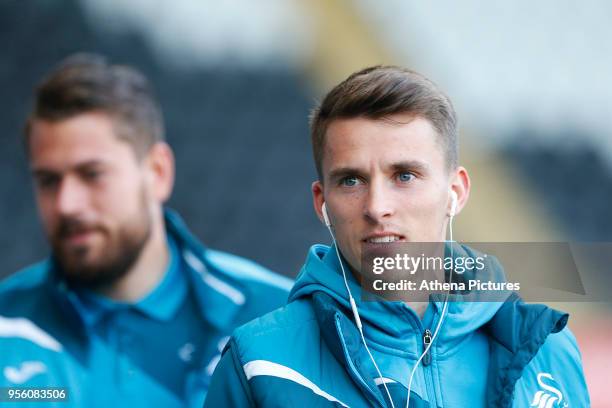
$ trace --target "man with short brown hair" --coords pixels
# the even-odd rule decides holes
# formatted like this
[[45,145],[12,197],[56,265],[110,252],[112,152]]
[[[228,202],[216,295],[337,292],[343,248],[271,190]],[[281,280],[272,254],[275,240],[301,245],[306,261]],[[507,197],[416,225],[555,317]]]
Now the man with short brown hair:
[[53,70],[37,88],[35,103],[26,125],[26,146],[40,217],[52,251],[49,258],[9,277],[0,286],[0,386],[27,396],[20,391],[35,390],[29,401],[56,401],[60,406],[95,407],[123,406],[146,407],[201,406],[221,350],[233,328],[285,303],[289,281],[250,261],[202,246],[175,212],[163,207],[173,191],[174,159],[170,146],[165,143],[161,111],[146,78],[133,68],[108,63],[102,56],[84,54],[70,57]]
[[[576,342],[566,325],[568,316],[542,305],[526,305],[514,293],[501,302],[448,302],[430,298],[429,302],[395,302],[362,298],[365,252],[391,252],[394,244],[444,242],[451,219],[463,209],[469,197],[470,181],[466,168],[457,165],[457,119],[450,100],[424,76],[399,67],[372,67],[355,73],[331,90],[311,115],[311,130],[314,157],[319,177],[312,185],[314,210],[332,235],[332,246],[314,245],[309,251],[286,306],[242,326],[233,333],[211,383],[205,406],[260,407],[319,406],[354,407],[547,407],[588,406],[589,401]],[[491,257],[487,259],[482,274],[503,275],[500,264]],[[473,254],[472,248],[450,242],[455,259]]]

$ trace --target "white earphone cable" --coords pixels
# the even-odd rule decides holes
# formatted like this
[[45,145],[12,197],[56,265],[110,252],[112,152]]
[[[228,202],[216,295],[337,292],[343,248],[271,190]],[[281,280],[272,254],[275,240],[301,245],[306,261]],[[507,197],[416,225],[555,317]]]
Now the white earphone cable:
[[[427,354],[434,343],[435,339],[436,339],[447,311],[449,293],[447,292],[445,297],[444,304],[441,315],[431,340],[430,342],[415,364],[411,372],[408,384],[408,394],[406,404],[406,408],[409,408],[410,396],[411,390],[411,386],[415,372],[423,358]],[[450,215],[449,226],[450,250],[452,260],[450,273],[449,276],[449,283],[452,283],[452,277],[454,269],[454,260],[453,237],[453,233],[452,224],[454,215]]]
[[[326,212],[325,205],[323,205],[323,211],[325,220],[325,224],[332,238],[338,260],[340,264],[344,282],[349,298],[349,300],[356,324],[366,351],[378,374],[386,393],[392,407],[395,408],[391,395],[385,382],[383,376],[370,351],[364,336],[361,320],[347,280],[346,274],[335,237],[331,227],[331,223]],[[409,408],[411,385],[417,368],[424,357],[429,351],[437,337],[445,317],[447,313],[449,292],[445,295],[444,303],[439,321],[434,332],[431,340],[417,361],[412,370],[409,378],[408,387],[408,391],[406,403],[406,408]],[[450,216],[449,225],[450,251],[452,260],[448,283],[452,283],[452,277],[454,270],[453,226],[452,226],[454,215],[454,209]]]
[[338,260],[340,264],[345,285],[349,296],[349,300],[356,324],[361,337],[362,342],[366,350],[369,357],[375,368],[380,379],[383,380],[382,383],[388,398],[391,404],[392,408],[395,408],[391,395],[386,384],[383,379],[383,376],[376,362],[367,345],[364,335],[361,320],[359,316],[355,302],[349,287],[348,282],[346,277],[346,273],[343,266],[343,262],[339,252],[338,246],[336,242],[335,236],[332,231],[330,226],[327,226],[329,232],[332,237],[333,243],[335,247]]

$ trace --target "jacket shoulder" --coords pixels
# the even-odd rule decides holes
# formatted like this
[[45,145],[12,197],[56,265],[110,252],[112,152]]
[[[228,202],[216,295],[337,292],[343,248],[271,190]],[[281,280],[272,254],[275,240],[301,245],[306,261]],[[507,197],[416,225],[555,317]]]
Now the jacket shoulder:
[[542,346],[524,370],[516,386],[515,401],[520,407],[522,403],[538,405],[538,401],[550,393],[549,399],[556,398],[562,407],[565,401],[571,406],[590,406],[590,400],[583,370],[581,356],[576,339],[569,328],[565,328],[559,332],[550,334]]
[[312,348],[312,344],[318,344],[319,329],[317,321],[309,301],[304,299],[295,301],[255,319],[235,330],[232,336],[234,346],[237,348],[236,352],[243,363],[251,360],[268,359],[279,361],[291,360],[295,355],[294,350],[303,350]]
[[48,275],[48,261],[46,260],[31,265],[12,274],[0,281],[0,293],[3,297],[8,295],[12,292],[34,290],[40,288],[46,280]]
[[255,262],[242,257],[218,250],[208,249],[205,253],[207,260],[221,272],[235,279],[250,285],[261,285],[283,291],[288,293],[293,285],[293,281],[285,276],[275,273]]
[[204,408],[220,406],[249,407],[262,405],[287,406],[313,406],[322,402],[310,393],[301,379],[309,378],[308,368],[312,366],[309,354],[319,342],[313,338],[317,330],[311,325],[316,325],[316,319],[308,302],[304,300],[297,300],[258,318],[236,329],[224,349],[222,358],[213,375]]
[[234,331],[233,336],[238,344],[248,344],[252,339],[252,337],[265,337],[270,340],[275,336],[280,334],[286,336],[296,331],[300,331],[304,326],[309,326],[317,323],[311,304],[307,299],[299,299],[261,316],[241,326]]
[[230,400],[236,407],[249,406],[341,406],[361,407],[370,406],[359,391],[355,391],[353,380],[342,363],[334,355],[325,342],[315,311],[316,307],[309,298],[299,298],[285,306],[250,322],[235,331],[225,350],[219,370],[214,374],[205,407],[211,407]]

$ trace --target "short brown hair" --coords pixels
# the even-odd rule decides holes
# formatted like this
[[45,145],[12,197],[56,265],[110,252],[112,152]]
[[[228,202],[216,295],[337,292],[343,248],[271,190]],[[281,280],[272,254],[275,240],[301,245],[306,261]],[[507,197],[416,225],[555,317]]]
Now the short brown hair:
[[315,163],[319,178],[323,182],[322,163],[326,131],[331,122],[337,119],[364,117],[374,119],[382,119],[393,114],[406,113],[429,120],[439,134],[449,169],[457,166],[457,120],[455,111],[449,98],[430,80],[411,70],[394,66],[373,66],[354,73],[330,91],[318,106],[314,108],[310,116],[311,139]]
[[83,113],[99,111],[109,114],[114,120],[118,136],[132,145],[138,157],[142,157],[153,144],[164,139],[164,131],[162,113],[150,86],[144,75],[135,69],[127,66],[109,64],[104,57],[96,54],[75,54],[65,59],[43,79],[36,89],[34,106],[26,122],[25,133],[27,147],[32,120],[40,119],[50,121],[61,121]]

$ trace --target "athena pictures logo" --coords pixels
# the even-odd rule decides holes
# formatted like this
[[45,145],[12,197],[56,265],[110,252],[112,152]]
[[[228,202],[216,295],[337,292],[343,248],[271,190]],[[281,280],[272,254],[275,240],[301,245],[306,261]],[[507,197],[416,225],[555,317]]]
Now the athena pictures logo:
[[395,242],[374,246],[364,246],[359,270],[362,300],[378,301],[382,298],[391,301],[428,301],[439,296],[450,301],[467,302],[503,302],[513,293],[530,302],[582,302],[605,301],[609,298],[609,289],[612,285],[612,274],[606,273],[612,263],[612,245],[605,243],[529,242],[478,242],[462,243],[450,242]]

